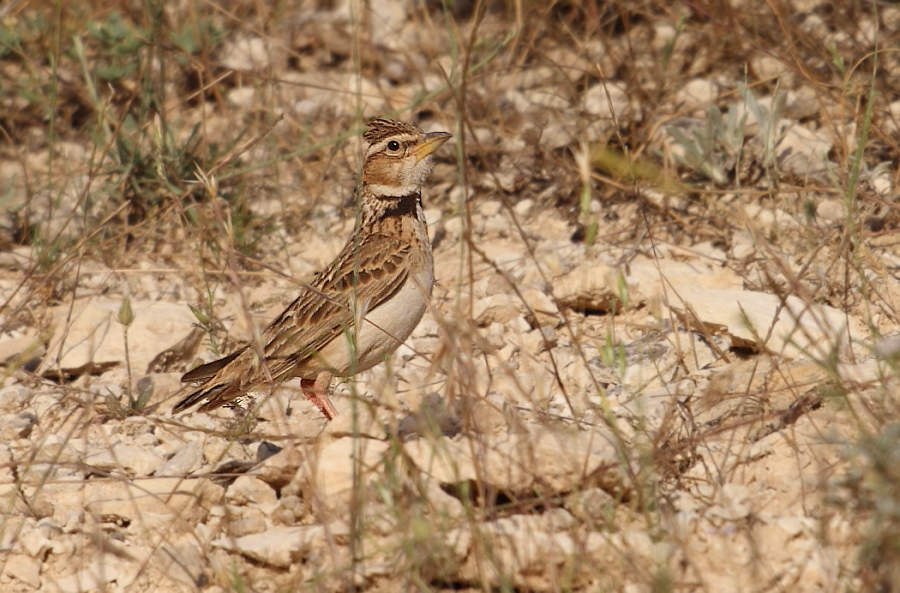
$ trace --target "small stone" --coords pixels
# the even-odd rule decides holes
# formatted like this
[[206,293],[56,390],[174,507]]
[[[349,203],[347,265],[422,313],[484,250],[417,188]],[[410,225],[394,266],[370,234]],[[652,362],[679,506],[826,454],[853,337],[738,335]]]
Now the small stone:
[[653,26],[653,32],[652,47],[657,51],[667,50],[672,51],[672,44],[678,40],[679,32],[674,25],[668,22],[659,22]]
[[580,265],[554,281],[554,294],[560,303],[578,312],[604,313],[617,310],[620,303],[616,297],[616,275],[613,269],[604,263],[593,261]]
[[530,214],[534,206],[534,199],[526,198],[521,200],[516,203],[513,209],[516,215],[520,217],[525,217]]
[[385,455],[389,454],[392,445],[384,441],[362,438],[344,437],[336,440],[306,459],[297,473],[295,480],[304,494],[303,498],[309,501],[315,509],[329,510],[346,509],[351,503],[356,488],[361,487],[368,492],[366,485],[379,478]]
[[900,132],[900,99],[891,103],[888,107],[889,117],[885,118],[884,124],[887,129],[894,133]]
[[846,208],[844,202],[838,199],[826,199],[819,202],[816,207],[816,216],[829,222],[840,222],[846,219]]
[[0,364],[7,366],[20,367],[24,366],[27,367],[44,356],[45,350],[45,346],[42,340],[36,336],[22,336],[20,337],[0,340]]
[[475,302],[473,309],[473,317],[479,326],[484,327],[494,324],[504,324],[516,317],[520,314],[519,310],[514,301],[512,296],[508,294],[493,294],[493,295],[482,298]]
[[265,519],[261,514],[239,519],[228,523],[228,532],[231,537],[240,537],[263,532],[267,527]]
[[282,497],[279,503],[278,507],[273,515],[273,520],[275,524],[291,525],[295,524],[303,517],[308,509],[298,495],[282,493]]
[[522,347],[525,353],[536,356],[548,349],[544,334],[539,328],[525,333],[522,342]]
[[561,324],[562,319],[555,304],[551,298],[543,291],[532,288],[524,291],[522,295],[530,309],[529,313],[534,315],[536,325],[546,325],[555,327]]
[[500,573],[506,575],[511,579],[510,583],[518,589],[537,591],[554,591],[553,579],[549,575],[556,574],[577,555],[578,546],[571,534],[554,528],[552,517],[541,515],[515,515],[486,523],[479,529],[479,538],[484,539],[491,550],[492,562],[501,568]]
[[187,442],[162,464],[155,470],[154,475],[159,476],[185,476],[199,469],[202,463],[203,458],[203,454],[201,446],[195,442]]
[[25,385],[16,383],[0,389],[0,405],[11,411],[17,411],[22,409],[34,391]]
[[3,573],[19,580],[31,587],[37,589],[41,588],[40,563],[32,557],[20,554],[15,554],[6,558],[3,563]]
[[401,440],[408,440],[412,438],[427,436],[453,436],[459,433],[461,426],[459,405],[448,406],[444,399],[437,393],[429,393],[422,400],[418,409],[415,413],[407,415],[398,423],[396,431]]
[[257,462],[262,462],[280,452],[283,448],[278,446],[273,443],[266,441],[262,441],[257,448],[256,459]]
[[800,120],[815,117],[819,112],[819,98],[817,92],[811,88],[804,87],[794,91],[789,91],[786,97],[784,114],[788,118],[794,120]]
[[874,348],[874,352],[877,357],[882,359],[894,361],[900,358],[900,335],[894,334],[895,335],[885,336],[877,340]]
[[31,412],[23,412],[18,414],[11,414],[0,417],[0,438],[7,440],[19,438],[29,438],[33,429],[37,422],[37,416]]
[[791,72],[783,61],[776,58],[766,53],[755,53],[750,60],[750,64],[756,76],[761,79],[767,79],[775,81],[780,77]]
[[732,237],[731,256],[736,259],[746,259],[756,255],[756,247],[752,235],[746,231],[739,230],[733,233]]
[[279,53],[265,39],[258,37],[238,36],[226,42],[221,50],[219,59],[223,67],[235,70],[252,71],[261,71],[271,67],[273,63],[273,58]]
[[718,97],[718,88],[714,81],[701,78],[697,78],[688,82],[677,94],[677,101],[682,104],[684,108],[688,110],[699,109],[705,109],[710,106],[715,104]]
[[301,560],[304,555],[314,548],[324,548],[328,545],[325,536],[325,527],[321,525],[313,526],[277,526],[260,533],[235,538],[231,537],[224,537],[212,542],[213,547],[234,551],[262,563],[281,568],[287,568]]
[[795,538],[804,535],[808,536],[816,533],[817,526],[815,520],[810,517],[788,516],[778,518],[776,524],[787,533],[789,538]]
[[833,144],[830,132],[823,131],[815,132],[798,124],[790,126],[783,134],[776,150],[779,163],[790,172],[804,178],[827,179],[827,171],[832,165],[828,159],[828,155],[832,148]]
[[256,476],[276,490],[280,491],[292,481],[301,465],[307,456],[307,452],[295,446],[286,446],[285,448],[265,460],[257,470]]
[[490,401],[483,399],[479,399],[472,404],[471,409],[471,416],[472,430],[479,434],[491,433],[508,428],[508,423],[502,409]]
[[623,83],[608,81],[593,86],[585,93],[583,105],[584,111],[601,119],[610,119],[614,117],[619,120],[628,120],[632,118],[633,110],[629,95]]
[[606,491],[598,488],[588,488],[574,491],[565,498],[564,507],[569,510],[574,517],[589,524],[603,524],[611,522],[614,516],[618,501]]
[[500,213],[502,207],[502,203],[497,200],[488,200],[480,204],[478,210],[481,215],[487,218],[495,216]]
[[[153,554],[152,560],[156,568],[169,579],[187,586],[189,590],[198,590],[201,586],[204,593],[211,593],[216,589],[202,587],[206,579],[204,572],[205,565],[208,559],[207,551],[198,546],[196,539],[191,540],[191,535],[186,534],[178,539],[176,544],[163,544],[157,552]],[[171,542],[170,537],[164,541]]]
[[540,326],[539,331],[542,336],[545,348],[551,349],[556,347],[559,343],[558,333],[554,327],[548,326]]
[[104,591],[110,589],[109,584],[115,581],[120,588],[128,589],[136,577],[136,572],[141,569],[135,563],[133,558],[124,554],[120,556],[112,553],[97,554],[84,568],[73,574],[56,579],[54,584],[58,593],[82,593],[86,591]]
[[103,447],[100,451],[89,454],[84,460],[85,464],[104,471],[117,472],[124,470],[136,476],[150,476],[162,465],[162,459],[157,453],[143,448],[117,441],[108,447]]
[[435,225],[443,218],[444,214],[442,210],[438,208],[426,208],[423,210],[423,214],[428,225],[431,226]]
[[140,521],[143,527],[164,530],[171,529],[176,522],[183,525],[196,524],[204,521],[213,507],[221,504],[224,499],[224,489],[206,479],[150,478],[129,483],[119,480],[106,481],[100,480],[86,482],[84,488],[84,500],[88,512],[101,516],[115,516],[130,521]]
[[19,542],[22,548],[27,554],[31,558],[39,560],[43,560],[46,555],[53,547],[53,542],[40,530],[36,529],[32,529],[26,531],[20,535]]
[[244,109],[248,108],[254,104],[254,102],[259,100],[255,88],[251,86],[233,88],[227,94],[228,101],[236,107],[244,108]]
[[247,475],[243,475],[236,478],[234,482],[228,487],[226,494],[227,499],[231,504],[244,505],[251,504],[273,506],[277,503],[277,497],[275,491],[266,483],[255,476]]
[[678,294],[669,294],[669,306],[679,315],[683,316],[685,307],[689,305],[697,320],[726,329],[728,337],[735,344],[742,343],[748,345],[758,344],[761,337],[766,337],[765,348],[790,358],[833,355],[833,347],[844,348],[848,339],[863,339],[853,326],[847,326],[846,315],[837,309],[829,306],[812,304],[792,295],[782,298],[773,294],[754,291],[709,288],[705,286],[685,285],[677,286]]

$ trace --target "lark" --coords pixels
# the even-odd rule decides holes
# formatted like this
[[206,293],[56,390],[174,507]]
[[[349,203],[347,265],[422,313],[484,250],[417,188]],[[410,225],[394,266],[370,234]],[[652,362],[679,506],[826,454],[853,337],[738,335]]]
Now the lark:
[[300,378],[302,391],[330,421],[337,413],[327,394],[333,377],[350,377],[380,363],[410,336],[424,314],[434,283],[433,257],[421,200],[422,186],[433,167],[433,153],[452,135],[445,132],[426,133],[411,124],[380,117],[369,122],[363,137],[368,142],[359,185],[359,216],[353,233],[334,261],[316,275],[297,297],[263,332],[258,346],[250,343],[221,359],[197,367],[181,377],[183,382],[198,383],[197,388],[173,407],[175,414],[199,404],[201,412],[214,409],[293,378]]

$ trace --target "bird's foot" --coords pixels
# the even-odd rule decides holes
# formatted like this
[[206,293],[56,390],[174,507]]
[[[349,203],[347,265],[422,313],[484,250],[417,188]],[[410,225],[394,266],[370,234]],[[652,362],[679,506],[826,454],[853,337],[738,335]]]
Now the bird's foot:
[[337,412],[328,396],[328,391],[330,387],[331,377],[330,373],[321,373],[316,380],[305,379],[301,379],[301,389],[306,397],[316,406],[329,421],[337,416]]

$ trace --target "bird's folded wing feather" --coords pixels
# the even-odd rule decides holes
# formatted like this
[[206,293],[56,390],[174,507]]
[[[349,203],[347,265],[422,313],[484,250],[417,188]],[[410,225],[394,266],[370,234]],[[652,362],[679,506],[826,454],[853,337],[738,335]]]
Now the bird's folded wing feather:
[[333,340],[354,326],[359,311],[371,311],[393,296],[402,286],[409,275],[411,248],[395,239],[384,236],[371,235],[361,242],[348,244],[331,265],[317,275],[310,286],[277,318],[265,330],[262,337],[263,353],[273,380],[290,376],[295,368],[303,363]]
[[295,376],[296,370],[334,339],[353,327],[360,308],[371,311],[393,296],[403,285],[409,276],[412,254],[411,248],[393,237],[369,235],[361,241],[348,244],[329,267],[322,271],[291,305],[275,319],[263,333],[261,339],[266,366],[260,365],[256,349],[252,345],[243,347],[225,358],[198,367],[182,377],[185,382],[203,381],[202,385],[173,407],[176,413],[203,401],[201,411],[217,407],[268,381],[268,376],[277,381]]
[[181,378],[181,382],[197,382],[206,380],[211,378],[235,359],[244,351],[244,347],[224,357],[219,359],[199,366],[185,373]]

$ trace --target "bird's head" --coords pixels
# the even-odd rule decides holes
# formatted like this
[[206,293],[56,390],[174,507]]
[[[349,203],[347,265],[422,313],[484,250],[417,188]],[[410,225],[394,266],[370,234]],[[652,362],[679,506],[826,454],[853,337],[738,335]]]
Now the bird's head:
[[400,197],[418,194],[423,183],[433,167],[432,153],[452,136],[444,131],[427,133],[407,123],[389,119],[377,118],[370,121],[364,136],[369,145],[363,166],[362,181],[375,197]]

